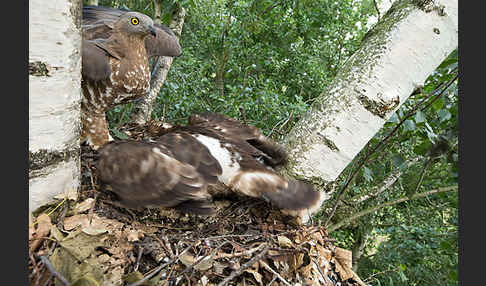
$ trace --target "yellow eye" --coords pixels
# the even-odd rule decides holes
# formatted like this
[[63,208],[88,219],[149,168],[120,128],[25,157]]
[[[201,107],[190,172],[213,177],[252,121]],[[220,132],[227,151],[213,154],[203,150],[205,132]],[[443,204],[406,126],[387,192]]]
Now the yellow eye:
[[134,25],[138,25],[139,23],[139,19],[135,17],[133,18],[131,18],[131,23]]

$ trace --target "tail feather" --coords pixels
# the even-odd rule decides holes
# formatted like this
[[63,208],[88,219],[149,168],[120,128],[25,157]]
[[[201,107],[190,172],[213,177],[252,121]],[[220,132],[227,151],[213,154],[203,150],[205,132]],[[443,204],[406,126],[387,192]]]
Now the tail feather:
[[262,135],[257,139],[252,139],[248,140],[248,143],[258,149],[262,152],[268,156],[262,157],[266,165],[273,167],[284,165],[287,161],[288,156],[285,150],[282,146],[275,142]]
[[243,194],[254,197],[260,197],[269,201],[284,212],[293,216],[299,216],[305,222],[320,209],[321,205],[325,198],[325,193],[314,190],[313,186],[304,182],[296,180],[286,180],[281,176],[269,170],[262,170],[254,171],[240,171],[234,176],[230,183],[232,189]]
[[292,210],[314,209],[320,207],[320,203],[321,193],[313,189],[312,185],[300,181],[292,180],[288,182],[287,188],[272,189],[268,189],[261,194],[269,200],[279,208],[283,209]]

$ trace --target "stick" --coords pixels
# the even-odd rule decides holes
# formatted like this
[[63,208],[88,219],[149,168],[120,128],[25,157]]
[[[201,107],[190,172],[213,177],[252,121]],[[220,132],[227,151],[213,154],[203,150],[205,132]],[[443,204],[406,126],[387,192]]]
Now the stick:
[[[161,265],[155,269],[148,275],[146,276],[142,279],[131,284],[127,285],[128,286],[138,286],[142,284],[146,281],[154,276],[164,268],[180,259],[178,255],[176,258],[162,265]],[[181,255],[191,248],[193,246],[191,245],[189,246],[181,252]]]
[[280,275],[267,264],[263,261],[258,262],[266,269],[276,276],[277,277],[278,277],[281,282],[288,286],[291,286],[291,284],[290,284]]
[[241,256],[247,255],[251,255],[255,252],[259,250],[260,250],[260,245],[259,247],[253,248],[242,252],[230,253],[222,253],[216,256],[215,259],[224,258],[229,258]]
[[238,269],[234,271],[226,278],[217,285],[218,286],[224,286],[228,285],[231,280],[238,276],[242,274],[242,272],[251,266],[262,258],[268,251],[270,247],[264,243],[259,247],[263,246],[263,250],[243,265]]
[[55,270],[53,266],[50,262],[46,256],[40,256],[40,258],[41,260],[48,270],[66,286],[72,285],[60,274],[60,273]]

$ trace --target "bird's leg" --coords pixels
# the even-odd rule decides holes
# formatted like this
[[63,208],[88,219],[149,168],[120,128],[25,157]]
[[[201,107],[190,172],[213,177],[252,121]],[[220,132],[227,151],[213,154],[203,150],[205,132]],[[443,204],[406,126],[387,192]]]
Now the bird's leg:
[[97,113],[88,111],[82,108],[81,117],[82,123],[81,142],[85,141],[95,150],[101,147],[107,143],[114,140],[110,135],[107,122],[106,117],[104,112]]

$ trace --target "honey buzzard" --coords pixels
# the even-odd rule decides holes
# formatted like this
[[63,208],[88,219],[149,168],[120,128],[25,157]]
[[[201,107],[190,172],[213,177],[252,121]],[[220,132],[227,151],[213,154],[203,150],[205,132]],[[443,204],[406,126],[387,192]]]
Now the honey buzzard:
[[107,7],[93,6],[83,6],[82,27],[82,92],[81,115],[82,127],[81,142],[87,141],[95,150],[112,140],[105,117],[105,112],[117,105],[129,102],[145,95],[150,87],[150,73],[148,59],[153,56],[179,56],[182,52],[177,38],[169,28],[162,25],[154,24],[152,19],[146,15],[137,12],[125,11]]
[[263,135],[258,128],[244,124],[236,120],[220,114],[206,113],[191,116],[187,126],[176,126],[161,130],[156,138],[148,142],[122,140],[107,144],[99,150],[100,158],[98,164],[98,170],[101,181],[110,185],[123,204],[129,207],[154,207],[159,206],[175,208],[183,212],[207,215],[215,212],[212,202],[212,193],[207,186],[221,183],[238,193],[252,197],[265,199],[288,214],[301,218],[303,222],[307,222],[311,215],[318,211],[324,198],[323,193],[314,190],[311,185],[297,180],[289,180],[278,174],[274,168],[285,163],[287,156],[282,147]]

